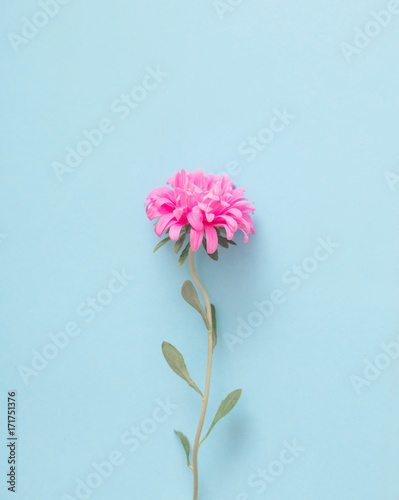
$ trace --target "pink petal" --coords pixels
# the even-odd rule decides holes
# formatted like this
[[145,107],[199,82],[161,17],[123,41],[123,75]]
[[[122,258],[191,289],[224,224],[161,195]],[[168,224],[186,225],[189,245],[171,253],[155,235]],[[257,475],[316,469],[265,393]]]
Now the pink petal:
[[216,216],[212,213],[205,213],[206,219],[208,222],[212,222],[215,217]]
[[150,220],[152,220],[156,218],[170,213],[171,210],[164,207],[159,207],[151,206],[151,207],[147,209],[147,215]]
[[238,224],[237,226],[237,222],[234,218],[227,215],[223,215],[222,217],[224,218],[226,222],[234,232],[237,230]]
[[169,231],[169,235],[172,241],[177,241],[180,235],[181,228],[185,225],[183,224],[175,223],[177,224],[172,224]]
[[173,213],[169,213],[162,216],[159,220],[155,226],[155,233],[159,236],[163,235],[162,234],[169,225],[171,225],[171,220],[175,218],[174,217]]
[[227,224],[220,224],[220,226],[224,227],[226,231],[226,236],[228,240],[230,240],[234,237],[234,233]]
[[211,254],[215,252],[217,248],[218,244],[218,238],[217,233],[214,227],[210,225],[205,225],[205,232],[207,244],[207,253]]
[[192,228],[190,232],[190,242],[192,250],[195,251],[199,248],[202,242],[204,233],[204,229],[198,230],[198,231],[193,228]]
[[157,207],[152,206],[149,208],[147,208],[147,217],[150,219],[148,220],[152,220],[162,215]]
[[231,215],[237,219],[242,217],[242,213],[239,209],[235,208],[231,208],[228,210],[228,214]]
[[197,214],[192,211],[186,215],[189,222],[194,229],[199,231],[202,230],[203,230],[204,226],[202,220],[202,218]]
[[164,198],[157,198],[155,202],[155,205],[158,207],[165,205],[169,207],[173,207],[173,209],[175,205],[174,200],[171,200],[167,198],[163,197]]
[[177,220],[181,220],[180,219],[184,213],[185,209],[182,207],[177,207],[173,212],[173,213]]

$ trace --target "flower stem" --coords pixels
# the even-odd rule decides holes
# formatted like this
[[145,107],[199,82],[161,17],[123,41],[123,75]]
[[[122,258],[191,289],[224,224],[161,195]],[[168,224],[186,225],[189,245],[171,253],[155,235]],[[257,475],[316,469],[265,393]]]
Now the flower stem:
[[198,500],[198,452],[200,444],[200,438],[205,418],[209,395],[213,349],[212,338],[212,318],[210,300],[207,292],[197,275],[194,264],[194,253],[190,247],[189,254],[189,258],[190,268],[193,278],[203,295],[206,306],[206,311],[210,327],[208,331],[208,349],[207,360],[206,381],[199,422],[195,438],[193,449],[193,465],[194,487],[193,500]]

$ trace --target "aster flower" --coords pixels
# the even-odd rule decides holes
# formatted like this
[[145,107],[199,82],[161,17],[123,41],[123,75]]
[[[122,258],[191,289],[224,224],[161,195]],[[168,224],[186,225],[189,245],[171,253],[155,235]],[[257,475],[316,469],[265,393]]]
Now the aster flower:
[[[214,254],[219,244],[227,248],[237,230],[244,232],[244,241],[248,242],[248,235],[255,233],[253,223],[250,215],[255,209],[244,196],[245,189],[235,187],[229,175],[220,175],[204,174],[200,169],[193,172],[177,171],[174,176],[169,178],[167,183],[172,188],[164,187],[157,188],[151,191],[145,203],[147,213],[149,220],[159,219],[155,226],[156,235],[161,236],[166,230],[169,236],[161,243],[165,243],[170,240],[177,241],[189,233],[191,250],[196,251],[203,242],[208,254]],[[178,248],[182,246],[179,241]]]
[[147,215],[150,220],[160,219],[155,224],[155,232],[160,237],[165,232],[169,235],[157,244],[155,251],[169,241],[175,241],[174,250],[176,254],[182,249],[185,239],[189,234],[189,241],[180,254],[178,264],[182,265],[188,257],[193,280],[203,296],[204,304],[202,304],[195,286],[189,279],[184,282],[181,291],[183,299],[201,315],[206,327],[208,348],[204,392],[200,389],[190,376],[182,354],[169,342],[162,342],[162,352],[171,369],[201,396],[201,408],[199,421],[193,444],[192,453],[189,439],[181,431],[175,431],[184,449],[187,465],[193,473],[193,500],[198,500],[199,485],[198,456],[200,446],[207,438],[217,423],[234,408],[241,396],[241,389],[234,390],[222,401],[208,430],[203,438],[203,432],[210,389],[211,371],[213,351],[217,343],[216,309],[197,274],[194,263],[194,254],[202,243],[211,259],[218,260],[218,244],[227,249],[230,244],[236,244],[231,240],[238,229],[244,233],[244,241],[248,242],[248,236],[255,233],[251,215],[255,210],[253,206],[244,196],[244,189],[235,187],[229,175],[206,175],[200,169],[190,173],[183,170],[167,180],[169,187],[162,187],[152,190],[146,200],[145,204]]

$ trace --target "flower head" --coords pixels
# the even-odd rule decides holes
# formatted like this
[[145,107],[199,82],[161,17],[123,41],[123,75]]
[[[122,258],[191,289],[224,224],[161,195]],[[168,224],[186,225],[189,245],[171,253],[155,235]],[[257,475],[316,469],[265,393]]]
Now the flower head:
[[[174,176],[169,178],[167,182],[171,188],[165,187],[157,188],[151,191],[145,202],[147,215],[150,221],[160,217],[155,226],[155,232],[159,237],[168,229],[170,239],[176,241],[180,238],[181,232],[184,228],[184,234],[190,233],[190,245],[193,251],[197,251],[205,237],[206,251],[212,255],[217,249],[219,238],[231,240],[238,229],[244,233],[244,241],[248,242],[248,235],[255,233],[253,223],[250,215],[255,209],[244,196],[245,189],[234,187],[229,175],[218,175],[204,174],[200,169],[193,172],[177,171]],[[220,235],[222,231],[226,238]]]

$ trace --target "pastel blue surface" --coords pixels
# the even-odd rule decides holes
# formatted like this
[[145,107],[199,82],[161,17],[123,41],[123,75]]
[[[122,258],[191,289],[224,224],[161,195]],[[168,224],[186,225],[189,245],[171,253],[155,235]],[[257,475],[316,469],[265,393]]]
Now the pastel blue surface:
[[[200,398],[165,365],[160,346],[164,339],[179,347],[193,377],[202,388],[205,374],[206,338],[201,318],[180,297],[181,284],[190,277],[188,265],[178,269],[171,245],[151,253],[158,240],[142,206],[149,190],[162,185],[178,169],[228,172],[254,202],[256,235],[228,251],[221,249],[219,263],[212,262],[201,249],[196,257],[198,271],[217,309],[219,329],[206,428],[223,397],[240,386],[244,391],[238,406],[214,430],[200,451],[200,500],[395,500],[399,499],[398,366],[398,233],[399,169],[398,84],[399,2],[340,0],[335,2],[270,0],[66,2],[22,0],[1,3],[2,117],[1,127],[0,238],[1,280],[1,498],[28,500],[192,499],[192,477],[173,429],[182,430],[192,442],[199,416]],[[7,490],[7,391],[17,391],[18,478],[16,495]]]

